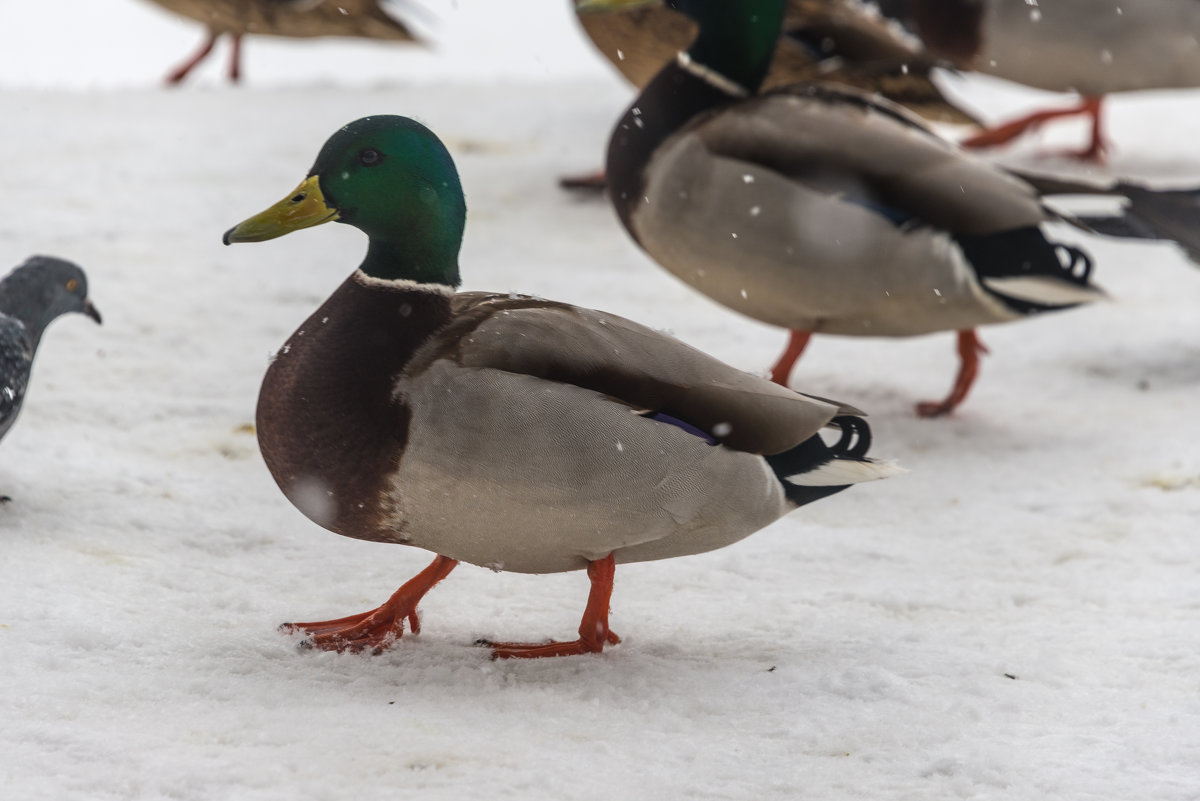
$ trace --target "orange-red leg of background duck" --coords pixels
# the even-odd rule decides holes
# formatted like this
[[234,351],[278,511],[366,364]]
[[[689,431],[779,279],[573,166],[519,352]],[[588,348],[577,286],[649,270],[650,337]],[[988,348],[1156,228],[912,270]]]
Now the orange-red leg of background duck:
[[592,192],[603,192],[607,187],[606,171],[602,168],[593,172],[559,177],[560,188],[574,190],[582,190]]
[[981,355],[987,353],[987,349],[978,338],[973,328],[957,333],[957,348],[960,359],[960,368],[951,392],[944,401],[936,402],[920,402],[915,409],[920,417],[934,417],[948,415],[965,399],[978,373]]
[[615,559],[610,555],[603,559],[589,562],[587,571],[591,586],[588,600],[579,629],[580,638],[576,641],[539,644],[481,642],[492,649],[492,659],[509,658],[529,658],[552,657],[601,652],[605,644],[617,644],[621,639],[609,629],[608,618],[615,571]]
[[166,79],[167,84],[177,84],[184,80],[188,74],[212,52],[217,38],[216,34],[210,33],[200,49],[187,61],[171,72]]
[[242,35],[234,33],[231,37],[231,51],[228,76],[231,82],[236,84],[240,82],[241,72]]
[[[187,61],[171,72],[166,79],[167,84],[171,85],[180,84],[191,72],[196,67],[210,55],[218,38],[218,34],[210,33],[200,49]],[[231,43],[231,52],[228,73],[229,80],[235,84],[240,82],[241,72],[241,53],[242,37],[238,34],[230,35]]]
[[1102,97],[1084,97],[1079,106],[1063,109],[1039,111],[995,127],[986,129],[962,141],[963,146],[969,148],[979,148],[992,147],[1009,142],[1028,130],[1036,128],[1052,119],[1083,114],[1089,115],[1091,120],[1091,141],[1088,147],[1080,151],[1072,151],[1068,154],[1084,160],[1102,161],[1107,151],[1107,145],[1104,137],[1101,116]]
[[770,372],[770,380],[782,386],[787,386],[790,378],[790,374],[795,364],[805,349],[811,337],[811,332],[792,330],[790,334],[789,342],[784,352]]
[[331,621],[283,624],[279,629],[289,633],[303,632],[309,635],[306,645],[324,650],[343,651],[381,650],[403,635],[404,620],[408,621],[411,630],[415,635],[420,629],[417,606],[425,594],[450,573],[457,564],[456,560],[439,555],[431,564],[401,587],[382,606],[367,612]]

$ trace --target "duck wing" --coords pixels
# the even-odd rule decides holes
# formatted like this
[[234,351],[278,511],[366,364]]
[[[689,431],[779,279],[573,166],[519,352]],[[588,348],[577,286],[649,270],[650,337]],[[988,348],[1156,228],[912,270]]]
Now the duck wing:
[[981,235],[1035,225],[1057,217],[1041,203],[1037,191],[1027,183],[986,162],[965,153],[937,135],[901,107],[842,88],[805,84],[778,89],[701,118],[676,136],[697,139],[711,155],[771,170],[794,181],[875,210],[895,222],[929,225],[956,234]]
[[837,416],[863,414],[840,403],[797,393],[732,367],[665,334],[609,313],[534,298],[473,292],[458,294],[454,300],[454,322],[414,357],[407,372],[415,377],[437,359],[449,359],[468,369],[496,369],[593,390],[630,407],[635,412],[660,412],[692,425],[731,449],[759,454],[779,454],[806,440]]

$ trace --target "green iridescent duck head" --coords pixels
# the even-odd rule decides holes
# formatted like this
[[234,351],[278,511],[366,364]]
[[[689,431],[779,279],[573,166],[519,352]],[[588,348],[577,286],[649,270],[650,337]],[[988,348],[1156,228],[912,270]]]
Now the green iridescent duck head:
[[224,244],[263,241],[333,220],[361,229],[369,238],[369,250],[360,268],[370,276],[385,279],[403,279],[456,286],[460,283],[457,260],[465,223],[465,202],[454,162],[439,138],[423,125],[403,116],[379,115],[361,118],[341,128],[324,144],[307,178],[285,199],[225,232]]

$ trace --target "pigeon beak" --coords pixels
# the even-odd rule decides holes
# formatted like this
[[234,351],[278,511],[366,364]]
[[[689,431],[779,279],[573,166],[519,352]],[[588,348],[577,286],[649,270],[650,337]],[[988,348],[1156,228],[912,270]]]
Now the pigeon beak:
[[102,324],[102,320],[101,315],[97,309],[90,300],[86,300],[82,309],[82,313],[94,320],[98,324]]
[[339,218],[338,210],[328,207],[320,187],[318,177],[314,175],[306,179],[286,198],[260,213],[244,221],[225,233],[223,237],[224,244],[263,241],[279,237],[297,230],[318,225]]

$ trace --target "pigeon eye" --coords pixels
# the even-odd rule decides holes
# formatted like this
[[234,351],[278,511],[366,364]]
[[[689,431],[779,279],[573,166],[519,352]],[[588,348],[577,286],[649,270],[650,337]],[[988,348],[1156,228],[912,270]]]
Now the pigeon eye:
[[366,148],[359,153],[359,162],[365,166],[373,166],[379,163],[382,159],[382,155],[376,150],[372,148]]
[[75,279],[70,279],[66,282],[65,287],[68,292],[74,292],[78,287],[78,281]]

